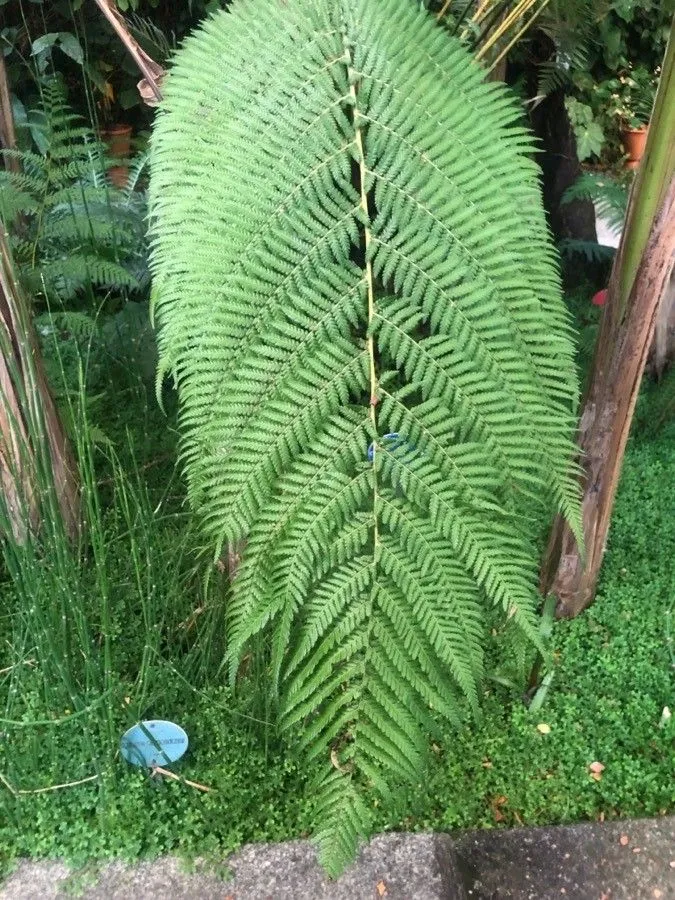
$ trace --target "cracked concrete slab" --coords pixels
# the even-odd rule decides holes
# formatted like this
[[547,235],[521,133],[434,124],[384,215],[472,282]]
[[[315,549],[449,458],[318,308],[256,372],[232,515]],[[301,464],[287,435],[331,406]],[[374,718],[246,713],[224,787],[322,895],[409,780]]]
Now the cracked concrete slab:
[[70,873],[62,863],[23,862],[0,890],[0,900],[62,900],[75,894],[88,900],[126,900],[130,897],[183,900],[304,900],[465,900],[465,893],[455,865],[451,840],[445,835],[423,834],[391,834],[378,836],[363,847],[355,864],[336,882],[329,882],[317,862],[315,848],[307,841],[293,841],[280,844],[247,845],[226,861],[233,877],[223,879],[206,871],[186,872],[178,859],[171,858],[129,865],[118,862],[108,863],[95,870]]

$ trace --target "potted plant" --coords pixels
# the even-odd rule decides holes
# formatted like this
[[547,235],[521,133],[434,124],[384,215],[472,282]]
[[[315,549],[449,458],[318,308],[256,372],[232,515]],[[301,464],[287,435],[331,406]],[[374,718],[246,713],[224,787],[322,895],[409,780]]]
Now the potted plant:
[[108,172],[110,179],[115,186],[123,188],[128,181],[129,169],[126,162],[131,155],[131,148],[133,129],[131,125],[119,118],[120,112],[125,113],[138,103],[138,92],[125,86],[130,76],[126,71],[124,65],[113,65],[100,59],[97,66],[95,83],[101,92],[101,98],[98,104],[102,121],[100,136],[102,142],[106,144],[110,161]]
[[615,83],[616,87],[611,96],[613,103],[613,113],[619,120],[621,141],[627,157],[625,165],[627,169],[635,169],[641,160],[646,144],[650,118],[658,81],[659,69],[653,73],[643,67],[629,69],[620,74]]
[[101,131],[101,138],[107,146],[109,155],[114,162],[108,169],[109,178],[116,187],[123,188],[127,185],[129,174],[129,167],[124,164],[124,160],[128,159],[131,153],[132,126],[126,124],[118,123],[109,126]]

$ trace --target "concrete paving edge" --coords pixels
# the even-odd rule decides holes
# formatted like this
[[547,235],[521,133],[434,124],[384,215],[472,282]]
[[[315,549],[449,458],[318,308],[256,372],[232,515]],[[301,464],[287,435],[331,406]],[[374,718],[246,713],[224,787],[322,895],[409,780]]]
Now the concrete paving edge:
[[72,872],[62,862],[22,862],[15,873],[0,887],[0,900],[64,900],[75,895],[89,900],[150,900],[318,900],[536,900],[675,900],[675,816],[660,818],[537,828],[493,829],[451,835],[396,833],[376,836],[363,847],[355,864],[336,882],[328,882],[318,864],[313,846],[308,841],[247,845],[224,862],[225,876],[204,865],[188,872],[177,858],[166,858],[129,865],[116,861]]

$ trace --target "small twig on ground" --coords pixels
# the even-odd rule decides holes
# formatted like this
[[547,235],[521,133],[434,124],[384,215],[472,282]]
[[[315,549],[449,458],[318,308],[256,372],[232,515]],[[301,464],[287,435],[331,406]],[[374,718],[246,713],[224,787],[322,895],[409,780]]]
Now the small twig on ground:
[[[173,453],[165,453],[138,467],[138,472],[143,472],[173,457]],[[103,479],[96,482],[97,486],[101,486],[115,483],[115,476]]]
[[49,786],[41,788],[28,790],[15,788],[4,775],[0,774],[0,780],[13,795],[29,795],[45,793],[76,786],[99,779],[99,775],[90,776],[74,781],[56,785]]
[[153,776],[159,774],[181,782],[202,792],[209,792],[213,789],[211,788],[183,778],[175,773],[171,772],[171,771],[159,766],[153,766],[151,770]]
[[9,781],[0,772],[0,780],[11,793],[15,796],[17,795],[17,791]]
[[23,660],[5,668],[0,669],[0,676],[6,674],[10,672],[14,669],[20,666],[25,665],[32,668],[36,665],[36,661],[31,659],[27,660]]

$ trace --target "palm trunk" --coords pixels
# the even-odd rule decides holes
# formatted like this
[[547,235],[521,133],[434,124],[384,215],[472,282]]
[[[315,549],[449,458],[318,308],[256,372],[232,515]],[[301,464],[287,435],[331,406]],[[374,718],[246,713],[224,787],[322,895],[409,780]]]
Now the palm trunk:
[[654,110],[647,149],[631,194],[622,241],[614,265],[589,388],[580,423],[578,436],[583,470],[583,511],[585,555],[581,551],[567,525],[559,520],[555,522],[542,570],[542,591],[557,596],[557,615],[572,618],[593,602],[626,444],[643,372],[669,285],[675,257],[675,28],[671,33]]

